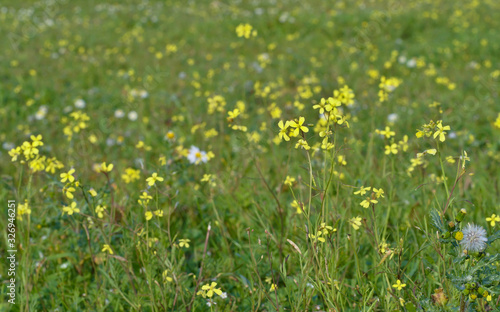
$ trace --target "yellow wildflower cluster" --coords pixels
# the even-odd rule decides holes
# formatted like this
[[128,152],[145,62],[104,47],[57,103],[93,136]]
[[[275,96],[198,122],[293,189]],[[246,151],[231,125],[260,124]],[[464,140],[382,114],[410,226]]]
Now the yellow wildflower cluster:
[[217,95],[215,95],[207,99],[208,103],[208,114],[212,114],[216,112],[216,111],[221,112],[223,112],[226,105],[226,101],[223,96]]
[[448,132],[444,132],[451,129],[450,126],[443,126],[442,124],[442,120],[437,120],[439,121],[435,122],[431,120],[428,124],[424,124],[421,129],[418,129],[416,133],[416,138],[420,138],[424,136],[429,137],[432,135],[434,139],[438,138],[440,142],[444,142],[446,138],[445,136]]
[[247,24],[239,24],[236,28],[236,33],[238,37],[243,37],[247,39],[248,39],[251,37],[256,37],[257,35],[257,30],[254,30],[252,26],[250,24],[246,23]]
[[403,81],[399,79],[394,77],[387,78],[384,76],[382,76],[379,85],[379,90],[378,94],[380,103],[387,101],[390,93],[392,93],[402,82]]
[[380,198],[384,198],[384,191],[382,188],[376,189],[378,188],[367,187],[361,186],[357,192],[356,190],[353,194],[363,196],[368,193],[367,192],[371,191],[371,192],[370,196],[365,197],[365,199],[359,204],[364,208],[368,208],[371,204],[374,205],[378,203],[378,199]]
[[61,121],[62,122],[64,126],[63,131],[64,134],[68,139],[69,142],[75,133],[79,133],[82,129],[84,129],[88,127],[88,122],[90,118],[87,114],[79,111],[75,111],[77,112],[72,112],[70,115],[71,119],[70,119],[66,117],[62,118]]
[[25,158],[19,161],[24,164],[27,160],[29,168],[35,173],[36,172],[43,171],[54,174],[56,170],[60,169],[64,167],[64,165],[54,157],[48,158],[40,154],[38,147],[45,145],[42,141],[42,135],[31,135],[30,137],[31,141],[26,141],[20,146],[11,149],[8,153],[11,158],[11,162],[16,162],[19,160],[19,156],[23,155]]

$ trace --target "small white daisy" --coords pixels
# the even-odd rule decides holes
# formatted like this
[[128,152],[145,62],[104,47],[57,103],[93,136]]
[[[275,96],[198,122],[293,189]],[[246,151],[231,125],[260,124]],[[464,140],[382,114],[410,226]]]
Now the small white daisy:
[[470,252],[478,252],[483,251],[486,247],[486,243],[488,240],[486,235],[487,235],[486,231],[483,227],[472,224],[469,223],[463,230],[463,238],[460,242],[464,249]]
[[201,151],[198,147],[192,145],[187,156],[188,161],[192,164],[198,164],[202,162],[205,163],[208,161],[208,158],[205,151]]

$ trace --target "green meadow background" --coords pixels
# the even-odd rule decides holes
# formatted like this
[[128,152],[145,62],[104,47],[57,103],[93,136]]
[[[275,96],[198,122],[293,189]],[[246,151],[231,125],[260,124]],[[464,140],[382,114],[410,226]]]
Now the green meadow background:
[[[459,311],[460,294],[447,277],[454,264],[431,224],[431,210],[446,211],[442,219],[452,219],[462,207],[467,210],[466,221],[483,226],[490,235],[497,229],[487,218],[500,213],[500,103],[498,98],[500,73],[500,1],[394,1],[388,0],[314,1],[94,1],[66,0],[22,1],[4,0],[0,4],[0,115],[1,229],[8,229],[7,200],[16,199],[17,293],[15,306],[7,303],[7,231],[2,230],[0,272],[3,311],[418,311]],[[331,127],[327,136],[335,148],[321,149],[322,118],[314,107],[347,85],[354,102],[339,107],[345,122]],[[279,139],[279,123],[302,117],[308,130],[287,142]],[[22,151],[15,162],[10,152],[34,135],[43,137],[38,153],[27,160]],[[432,135],[418,138],[416,132],[432,120],[448,127],[444,143]],[[363,186],[384,190],[384,196],[365,208],[359,204],[373,193],[355,194]],[[485,311],[496,307],[499,293],[492,293],[494,300],[479,299],[467,309]],[[192,145],[209,154],[208,162],[191,163],[187,156]],[[248,23],[256,33],[248,38],[238,36],[237,27]],[[103,161],[114,166],[110,172],[98,172]],[[150,186],[146,180],[155,173],[163,179]],[[295,148],[299,138],[308,142],[310,149]],[[74,183],[60,179],[73,168]],[[416,156],[428,149],[438,149],[435,155]],[[209,293],[213,281],[223,295]],[[79,210],[70,215],[66,209],[74,202]],[[385,90],[388,99],[381,101],[378,91]],[[29,163],[38,158],[38,171]],[[446,300],[436,298],[435,293],[444,293]],[[396,153],[385,151],[395,143]],[[407,285],[398,291],[397,280]],[[467,172],[459,176],[463,163]],[[236,108],[241,114],[230,117]],[[389,86],[380,83],[391,78]],[[494,244],[487,251],[497,252]]]

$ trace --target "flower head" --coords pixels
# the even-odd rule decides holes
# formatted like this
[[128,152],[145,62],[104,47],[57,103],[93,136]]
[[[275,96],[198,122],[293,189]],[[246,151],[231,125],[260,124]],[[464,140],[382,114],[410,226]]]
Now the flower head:
[[214,294],[214,293],[220,296],[222,293],[221,289],[219,288],[214,288],[218,285],[217,284],[216,282],[212,282],[210,285],[208,284],[202,286],[201,290],[197,292],[197,295],[200,295],[204,297],[205,299],[206,297],[211,298]]
[[487,238],[486,235],[486,231],[483,227],[472,224],[468,224],[463,230],[463,239],[459,242],[467,251],[474,252],[478,252],[483,251],[486,247]]
[[64,184],[68,179],[70,183],[71,182],[75,181],[73,174],[75,171],[76,170],[72,168],[66,173],[64,173],[60,174],[61,180]]
[[161,177],[155,172],[156,173],[153,173],[151,177],[147,178],[146,180],[149,186],[151,186],[155,185],[156,181],[158,181],[162,182],[164,179]]
[[104,252],[108,251],[109,254],[113,254],[114,253],[111,248],[108,244],[104,244],[103,247],[104,248],[100,251]]
[[205,151],[201,151],[198,147],[192,145],[187,156],[188,161],[192,164],[198,164],[202,162],[205,163],[208,161],[208,157],[206,152]]
[[392,285],[394,289],[395,287],[399,292],[402,288],[406,287],[406,284],[402,284],[400,280],[398,279],[396,284]]
[[76,212],[77,213],[81,212],[79,211],[81,210],[77,207],[77,203],[76,202],[72,202],[70,206],[63,206],[63,214],[66,213],[68,213],[68,215],[71,215]]
[[492,216],[487,218],[486,217],[486,221],[490,222],[490,224],[493,228],[495,226],[496,222],[500,222],[500,216],[495,215],[497,214],[492,214]]

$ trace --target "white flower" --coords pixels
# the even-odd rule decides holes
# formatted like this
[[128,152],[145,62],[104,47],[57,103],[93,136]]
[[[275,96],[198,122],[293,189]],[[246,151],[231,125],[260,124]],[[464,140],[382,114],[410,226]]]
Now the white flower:
[[79,109],[81,109],[85,108],[86,104],[86,102],[85,101],[81,99],[77,99],[74,103],[75,107]]
[[413,58],[409,60],[406,65],[408,66],[406,67],[413,68],[416,66],[417,62],[414,58]]
[[222,299],[226,299],[227,297],[227,293],[226,292],[222,292],[220,296]]
[[114,116],[117,118],[123,118],[125,114],[123,110],[119,109],[115,111]]
[[207,306],[210,307],[213,305],[216,305],[217,303],[211,299],[208,299],[207,302]]
[[40,120],[44,119],[48,111],[47,106],[44,105],[43,104],[35,114],[35,119]]
[[487,235],[486,231],[483,227],[472,224],[469,223],[462,231],[464,236],[460,243],[463,247],[465,249],[470,252],[478,252],[483,251],[486,247],[487,238],[486,235]]
[[132,111],[128,113],[128,116],[129,120],[133,121],[137,120],[138,116],[137,112],[133,111]]
[[187,158],[191,164],[199,164],[200,162],[204,162],[204,163],[208,161],[208,158],[205,151],[201,151],[198,147],[192,146],[191,147],[187,156]]
[[398,116],[398,114],[394,113],[390,114],[387,117],[388,121],[394,123],[396,120],[397,122]]
[[10,150],[14,148],[15,148],[15,144],[10,142],[4,142],[2,145],[3,149],[6,150]]

